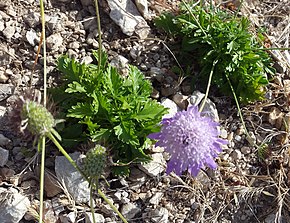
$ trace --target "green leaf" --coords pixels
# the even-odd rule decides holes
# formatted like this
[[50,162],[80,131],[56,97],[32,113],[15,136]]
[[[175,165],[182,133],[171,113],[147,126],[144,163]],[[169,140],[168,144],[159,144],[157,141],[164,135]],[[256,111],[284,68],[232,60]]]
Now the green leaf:
[[159,117],[165,113],[168,109],[166,108],[154,101],[150,101],[144,105],[143,109],[134,116],[135,119],[139,121],[143,120],[154,119],[158,118],[159,115]]
[[93,115],[95,111],[92,111],[91,105],[87,103],[77,103],[77,105],[73,106],[72,107],[72,108],[68,110],[68,113],[67,117],[82,118],[86,116],[91,116]]
[[68,88],[64,91],[68,93],[75,93],[77,92],[81,93],[85,93],[86,92],[85,87],[81,85],[81,84],[75,81],[71,82],[73,83],[68,84]]
[[138,145],[138,141],[136,136],[134,134],[134,130],[135,128],[133,123],[128,121],[129,122],[123,122],[120,124],[114,127],[114,129],[115,133],[118,138],[118,139],[127,144],[135,145],[136,146]]

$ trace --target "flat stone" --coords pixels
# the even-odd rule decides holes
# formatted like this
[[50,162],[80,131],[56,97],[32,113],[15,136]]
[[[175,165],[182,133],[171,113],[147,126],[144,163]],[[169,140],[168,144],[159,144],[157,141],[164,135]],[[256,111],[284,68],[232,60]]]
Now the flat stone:
[[[88,182],[82,177],[82,176],[71,164],[64,156],[57,156],[55,160],[55,172],[57,177],[60,182],[64,182],[66,188],[71,195],[74,199],[76,203],[86,203],[89,201],[90,195],[90,191]],[[76,152],[72,154],[69,154],[74,161],[75,161],[79,158],[80,154],[79,152]]]
[[[214,103],[208,98],[207,98],[203,109],[202,111],[204,115],[209,117],[213,119],[214,121],[219,122],[219,119],[218,112]],[[202,93],[198,91],[194,91],[191,96],[190,96],[188,100],[189,104],[189,106],[200,106],[202,105],[205,94]]]
[[138,11],[134,3],[130,0],[119,1],[117,2],[114,0],[107,0],[108,4],[110,8],[110,17],[121,29],[123,33],[129,36],[133,35],[135,32],[141,39],[145,39],[148,35],[150,31],[150,28],[147,23]]
[[163,116],[163,118],[170,118],[174,116],[178,111],[182,111],[181,110],[177,105],[175,102],[170,99],[166,98],[162,98],[164,99],[161,99],[161,104],[166,108],[168,108],[168,113]]
[[152,154],[152,159],[150,162],[141,164],[138,164],[139,168],[143,171],[148,175],[152,177],[155,177],[162,173],[165,170],[166,166],[166,162],[162,154],[163,153],[154,153],[156,154]]
[[15,223],[19,222],[23,217],[27,211],[30,206],[30,202],[29,199],[21,194],[15,189],[11,187],[7,189],[5,188],[1,188],[0,186],[0,195],[1,193],[0,202],[0,222]]
[[162,192],[158,192],[154,194],[149,201],[149,203],[154,205],[158,205],[161,200],[163,196],[163,193]]

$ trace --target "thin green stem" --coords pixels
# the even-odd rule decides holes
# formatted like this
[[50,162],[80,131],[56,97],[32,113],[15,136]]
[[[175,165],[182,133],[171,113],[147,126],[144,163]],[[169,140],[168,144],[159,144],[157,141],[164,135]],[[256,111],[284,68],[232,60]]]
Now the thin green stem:
[[240,107],[238,99],[236,95],[233,87],[227,74],[225,74],[227,80],[230,87],[236,104],[238,111],[238,113],[244,129],[245,129],[245,134],[246,134],[249,141],[252,146],[253,144],[256,148],[260,148],[259,147],[252,139],[249,134],[244,121],[242,113]]
[[209,91],[210,90],[211,82],[215,66],[218,63],[218,59],[217,59],[213,62],[212,66],[209,76],[207,87],[205,95],[199,110],[199,112],[203,112],[202,111],[205,105],[206,101],[208,97]]
[[[42,34],[43,54],[43,59],[44,57],[43,66],[44,66],[43,71],[43,76],[44,84],[43,82],[44,87],[43,98],[43,103],[44,107],[46,107],[47,87],[47,79],[46,60],[46,45],[45,26],[45,20],[44,7],[43,0],[40,0],[40,5],[42,29]],[[40,212],[39,223],[42,223],[43,219],[43,206],[44,186],[44,178],[45,158],[45,136],[44,136],[40,138],[41,142],[41,164],[40,183]]]
[[43,213],[44,195],[44,180],[45,162],[45,148],[46,150],[45,143],[45,137],[41,137],[39,140],[41,151],[41,160],[40,177],[40,199],[39,216],[39,223],[42,223],[43,221]]
[[99,46],[98,53],[98,71],[99,73],[101,68],[102,54],[102,42],[101,27],[100,16],[99,11],[98,0],[95,0],[95,7],[97,20],[98,32],[98,42]]
[[92,215],[93,221],[93,223],[96,223],[95,215],[94,211],[93,202],[93,188],[94,187],[90,186],[90,207]]

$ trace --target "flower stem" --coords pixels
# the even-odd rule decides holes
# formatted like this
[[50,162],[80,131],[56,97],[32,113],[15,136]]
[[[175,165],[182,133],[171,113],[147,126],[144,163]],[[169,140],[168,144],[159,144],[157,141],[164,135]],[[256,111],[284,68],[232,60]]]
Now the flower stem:
[[95,0],[95,6],[97,22],[98,30],[98,43],[99,47],[98,52],[98,72],[100,72],[101,66],[102,48],[102,44],[101,27],[100,16],[99,11],[98,0]]
[[94,211],[93,202],[93,188],[94,187],[90,186],[90,207],[92,215],[93,221],[93,223],[96,223],[95,215]]
[[[60,151],[77,171],[89,182],[90,182],[88,178],[82,170],[78,167],[76,163],[69,155],[60,144],[53,135],[54,134],[50,133],[51,132],[47,133],[47,137],[51,140]],[[108,199],[104,193],[99,189],[98,188],[98,193],[104,200],[118,215],[124,223],[128,223],[126,219],[124,217],[118,210]]]
[[245,133],[251,145],[253,145],[257,148],[259,148],[259,146],[254,142],[250,136],[245,124],[242,113],[240,107],[239,102],[236,95],[233,87],[227,74],[225,74],[226,77],[230,87],[236,104],[238,111],[238,113],[240,117],[240,119],[242,123],[243,128],[245,129]]
[[211,82],[213,74],[214,69],[216,64],[218,63],[218,59],[215,59],[212,65],[212,66],[209,76],[207,87],[205,95],[201,105],[199,109],[199,112],[203,112],[202,111],[205,105],[206,101],[208,97],[210,86],[211,86]]
[[39,223],[42,223],[43,221],[43,213],[44,195],[44,180],[45,162],[45,137],[41,137],[39,140],[38,145],[40,151],[38,152],[41,152],[41,161],[40,178],[40,197],[39,214]]
[[[44,87],[43,98],[43,103],[44,107],[46,107],[47,87],[47,79],[46,60],[46,46],[45,27],[45,20],[44,7],[43,0],[40,0],[41,21],[42,27],[42,32],[41,37],[42,35],[43,53],[43,59],[44,57],[43,66],[43,76],[44,84],[43,82]],[[42,223],[43,219],[43,205],[44,185],[44,177],[45,157],[45,136],[44,136],[40,138],[41,148],[41,164],[40,183],[40,208],[39,213],[40,211],[39,223]],[[32,79],[31,82],[32,84]]]

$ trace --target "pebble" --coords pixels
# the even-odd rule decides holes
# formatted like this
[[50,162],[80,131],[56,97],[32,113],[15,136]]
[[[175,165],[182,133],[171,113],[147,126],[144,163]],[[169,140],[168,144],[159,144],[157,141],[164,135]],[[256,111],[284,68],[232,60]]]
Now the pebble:
[[53,34],[49,36],[48,36],[46,41],[48,49],[52,50],[57,51],[59,47],[63,44],[63,38],[60,33],[57,33]]
[[231,156],[233,159],[233,160],[237,161],[241,159],[242,158],[242,154],[240,150],[235,149],[232,153]]
[[3,34],[8,40],[12,38],[15,32],[15,26],[13,25],[9,26],[7,26],[2,32]]
[[246,146],[244,146],[241,148],[241,152],[244,154],[250,154],[251,152],[251,148]]
[[25,36],[27,41],[31,46],[35,46],[39,39],[39,37],[36,32],[32,29],[28,31],[27,31]]
[[222,128],[220,131],[220,137],[224,139],[227,139],[228,135],[228,134],[226,130]]
[[240,135],[237,135],[234,137],[237,142],[240,142],[242,138]]

